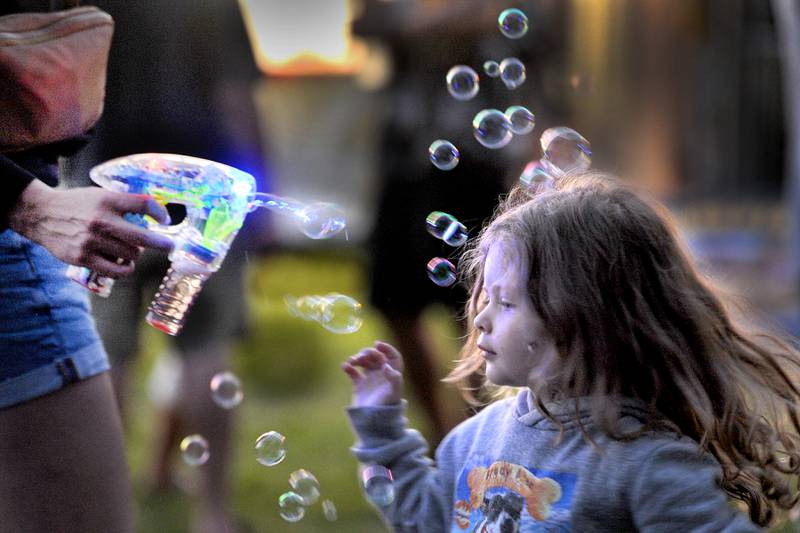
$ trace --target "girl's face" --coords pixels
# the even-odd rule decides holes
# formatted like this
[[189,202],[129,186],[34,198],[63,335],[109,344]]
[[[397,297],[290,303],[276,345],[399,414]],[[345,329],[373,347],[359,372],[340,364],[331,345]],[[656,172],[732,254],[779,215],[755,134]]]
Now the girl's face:
[[540,318],[534,310],[527,291],[528,269],[514,245],[497,243],[491,245],[484,264],[484,284],[481,297],[482,311],[475,317],[474,326],[480,332],[478,345],[486,362],[486,377],[492,384],[504,386],[529,386],[548,383],[555,378],[557,367],[557,351]]

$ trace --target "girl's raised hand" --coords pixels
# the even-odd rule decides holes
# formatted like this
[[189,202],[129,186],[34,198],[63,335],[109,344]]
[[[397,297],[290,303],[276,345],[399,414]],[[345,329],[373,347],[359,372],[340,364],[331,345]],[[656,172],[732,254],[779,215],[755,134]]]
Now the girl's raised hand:
[[342,365],[343,370],[351,380],[353,387],[352,405],[356,407],[390,405],[399,403],[402,398],[403,383],[402,378],[403,363],[401,353],[391,345],[380,341],[376,341],[374,347],[367,347],[347,359]]

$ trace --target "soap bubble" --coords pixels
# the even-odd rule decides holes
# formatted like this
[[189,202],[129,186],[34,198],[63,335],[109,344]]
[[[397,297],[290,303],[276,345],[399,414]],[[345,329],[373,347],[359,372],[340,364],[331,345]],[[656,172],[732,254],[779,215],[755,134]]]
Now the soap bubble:
[[511,131],[515,134],[523,135],[529,133],[535,128],[535,117],[533,113],[526,108],[522,106],[515,105],[510,107],[505,112],[505,116],[509,119]]
[[455,266],[451,262],[443,258],[438,257],[430,260],[427,265],[428,275],[431,280],[438,285],[444,287],[452,285],[457,279]]
[[341,208],[332,203],[324,202],[315,202],[304,207],[297,215],[300,225],[301,231],[308,237],[312,239],[324,239],[333,237],[346,227],[346,222],[345,216]]
[[208,460],[210,456],[208,441],[202,435],[194,434],[186,437],[181,441],[180,446],[181,454],[184,462],[192,466],[197,466],[205,464]]
[[336,508],[334,504],[330,499],[322,501],[323,514],[327,520],[332,522],[337,520],[337,512]]
[[492,60],[486,60],[483,65],[483,69],[487,76],[494,78],[500,76],[500,66],[496,61]]
[[442,170],[450,170],[456,167],[459,161],[460,154],[457,148],[449,141],[438,139],[431,144],[429,148],[429,154],[431,162],[438,168]]
[[294,492],[289,491],[283,494],[279,497],[280,516],[287,522],[296,522],[301,520],[305,514],[305,509],[302,498]]
[[508,89],[515,89],[524,83],[526,79],[526,70],[524,64],[517,58],[510,57],[502,60],[500,64],[500,75],[503,82]]
[[306,320],[314,320],[331,332],[343,334],[358,331],[363,323],[361,316],[361,304],[356,300],[348,296],[337,293],[330,293],[324,296],[312,295],[297,297],[289,295],[284,297],[285,304],[292,315]]
[[393,476],[390,470],[380,465],[372,465],[362,470],[362,485],[368,499],[374,504],[380,507],[385,507],[389,505],[394,501],[395,495],[395,490]]
[[261,464],[265,466],[273,466],[279,464],[286,457],[286,452],[285,437],[281,434],[275,431],[270,431],[259,436],[255,444],[256,454],[256,460]]
[[447,244],[454,247],[460,246],[467,240],[468,236],[465,226],[454,217],[444,212],[434,211],[429,214],[426,219],[426,226],[430,234],[437,238],[442,240]]
[[511,125],[507,117],[500,111],[496,109],[485,109],[476,114],[472,123],[474,137],[484,146],[491,149],[497,149],[506,146],[511,140],[513,136],[511,129]]
[[520,177],[520,181],[525,185],[531,188],[537,189],[550,188],[554,185],[554,178],[555,170],[547,160],[530,161],[525,167]]
[[543,153],[543,159],[550,163],[556,174],[587,170],[591,164],[591,145],[585,138],[576,131],[570,128],[562,126],[547,129],[542,134],[540,141]]
[[502,34],[511,39],[519,39],[527,33],[528,29],[528,18],[521,10],[514,8],[503,10],[498,18],[498,25]]
[[313,474],[306,470],[300,469],[290,474],[289,483],[293,490],[301,499],[304,505],[311,505],[319,499],[320,493],[320,489],[319,482]]
[[331,332],[342,334],[353,333],[359,330],[364,322],[361,316],[361,312],[362,306],[358,301],[348,296],[336,293],[329,293],[326,297],[327,303],[324,307],[322,317],[321,325]]
[[226,371],[215,374],[210,381],[210,387],[213,399],[216,404],[226,409],[230,409],[240,404],[243,398],[243,394],[242,385],[239,379],[231,372]]
[[476,96],[479,90],[479,78],[475,70],[468,66],[464,65],[456,65],[449,70],[446,76],[447,86],[448,92],[455,98],[459,100],[469,100]]

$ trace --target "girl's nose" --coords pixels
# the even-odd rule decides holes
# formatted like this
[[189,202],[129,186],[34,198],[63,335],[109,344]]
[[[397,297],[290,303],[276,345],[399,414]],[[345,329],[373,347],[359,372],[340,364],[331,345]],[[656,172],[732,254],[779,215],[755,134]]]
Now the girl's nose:
[[474,320],[474,327],[478,330],[485,333],[489,331],[489,322],[486,316],[486,308],[482,309],[476,316]]

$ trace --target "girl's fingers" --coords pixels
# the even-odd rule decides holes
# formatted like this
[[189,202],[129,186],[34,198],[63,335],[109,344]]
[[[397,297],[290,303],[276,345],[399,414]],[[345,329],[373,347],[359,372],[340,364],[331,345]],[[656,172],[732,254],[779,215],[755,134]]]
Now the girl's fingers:
[[353,366],[346,362],[341,365],[342,369],[345,373],[351,380],[355,384],[359,382],[362,378],[361,373]]
[[385,356],[394,369],[400,369],[402,365],[402,354],[391,344],[381,341],[375,341],[375,349]]
[[366,348],[355,355],[350,357],[348,360],[352,365],[371,370],[377,370],[384,364],[385,358],[383,354],[372,348]]

